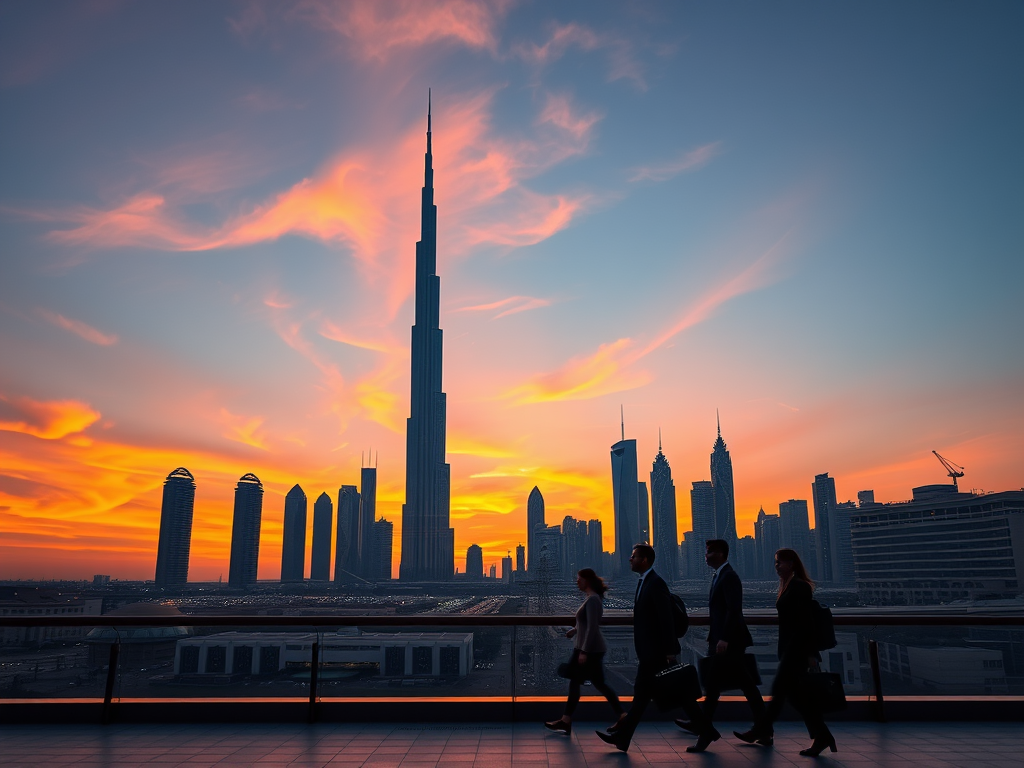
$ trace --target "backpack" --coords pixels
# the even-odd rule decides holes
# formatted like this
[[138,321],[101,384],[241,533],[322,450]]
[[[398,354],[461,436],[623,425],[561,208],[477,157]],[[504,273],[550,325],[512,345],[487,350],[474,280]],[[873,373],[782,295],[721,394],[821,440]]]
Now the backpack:
[[685,604],[681,597],[673,593],[670,593],[672,609],[673,632],[676,638],[681,638],[686,634],[689,625],[689,621]]
[[815,600],[811,600],[811,610],[814,634],[814,649],[818,651],[828,650],[836,647],[837,641],[831,609],[822,605]]

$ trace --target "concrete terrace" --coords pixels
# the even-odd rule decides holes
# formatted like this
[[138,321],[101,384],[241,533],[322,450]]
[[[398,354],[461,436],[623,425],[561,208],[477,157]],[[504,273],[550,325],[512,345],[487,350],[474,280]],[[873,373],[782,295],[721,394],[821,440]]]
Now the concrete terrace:
[[686,754],[685,747],[693,741],[669,722],[642,723],[628,755],[613,750],[598,739],[593,730],[607,723],[579,722],[571,738],[547,732],[540,723],[360,724],[300,724],[72,725],[0,725],[0,763],[6,767],[33,766],[91,768],[140,765],[213,767],[258,766],[413,768],[500,768],[677,766],[681,764],[719,768],[789,766],[924,766],[938,768],[1022,766],[1024,730],[1020,723],[836,723],[833,728],[839,748],[837,755],[815,759],[801,757],[797,752],[810,743],[800,723],[779,722],[774,750],[742,744],[730,736],[733,728],[746,728],[746,723],[719,723],[724,737],[703,755]]

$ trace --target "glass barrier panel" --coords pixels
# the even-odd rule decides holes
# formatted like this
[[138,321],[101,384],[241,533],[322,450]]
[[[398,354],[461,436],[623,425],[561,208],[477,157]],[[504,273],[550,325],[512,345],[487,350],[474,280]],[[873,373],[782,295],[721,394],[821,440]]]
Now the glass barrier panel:
[[120,629],[121,643],[119,673],[115,696],[119,698],[241,698],[260,697],[308,699],[313,659],[313,644],[319,640],[319,631],[310,627],[186,627],[177,627]]
[[106,682],[110,643],[102,635],[104,628],[84,627],[5,627],[0,630],[0,699],[88,698],[102,700]]

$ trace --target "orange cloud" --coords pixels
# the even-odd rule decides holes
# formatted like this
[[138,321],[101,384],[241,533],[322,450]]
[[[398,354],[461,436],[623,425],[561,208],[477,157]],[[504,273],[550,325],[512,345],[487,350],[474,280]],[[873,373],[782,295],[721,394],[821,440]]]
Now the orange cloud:
[[633,343],[630,339],[624,338],[609,344],[603,344],[592,355],[573,358],[557,371],[534,377],[525,383],[503,393],[502,398],[512,400],[515,405],[523,404],[594,398],[606,394],[642,386],[650,381],[650,376],[644,372],[630,373],[625,371],[629,351]]
[[[213,228],[191,223],[183,213],[189,191],[215,183],[203,177],[202,163],[181,159],[171,175],[176,191],[172,198],[160,192],[141,192],[109,210],[81,206],[65,211],[20,212],[29,218],[74,225],[49,232],[48,239],[65,245],[92,248],[142,247],[176,251],[192,251],[241,247],[294,234],[349,248],[360,267],[368,288],[383,295],[383,307],[389,320],[408,297],[414,284],[412,251],[420,219],[414,190],[422,184],[421,160],[424,147],[424,126],[419,122],[399,137],[381,134],[372,145],[346,150],[311,177],[302,180],[258,206]],[[449,98],[442,107],[435,103],[434,142],[438,205],[443,212],[442,253],[459,258],[483,243],[515,248],[535,244],[568,226],[590,201],[587,195],[541,194],[525,188],[524,181],[578,152],[586,121],[573,123],[574,131],[562,131],[563,137],[510,141],[495,136],[490,121],[494,90],[462,98]],[[193,184],[187,181],[189,173],[197,174]]]
[[75,400],[51,401],[38,401],[28,397],[8,398],[0,393],[0,415],[6,415],[10,420],[0,420],[0,430],[21,433],[48,440],[57,440],[83,431],[100,419],[101,414],[86,404]]
[[71,319],[40,307],[36,312],[49,322],[57,326],[73,333],[85,340],[98,345],[107,346],[116,344],[119,340],[117,335],[104,333],[82,321]]
[[268,448],[265,435],[259,434],[265,420],[259,416],[250,417],[233,414],[225,408],[221,408],[218,414],[218,421],[227,429],[222,435],[228,439],[266,451]]
[[620,339],[613,343],[602,344],[595,353],[573,358],[556,371],[536,376],[526,382],[503,393],[501,397],[510,400],[516,405],[545,402],[588,399],[640,387],[652,380],[647,372],[630,370],[631,366],[663,345],[683,331],[709,318],[717,308],[730,299],[766,286],[773,280],[772,267],[776,266],[786,254],[785,246],[790,238],[788,233],[736,276],[699,298],[674,324],[663,331],[641,348],[630,338]]
[[683,153],[679,158],[662,164],[650,166],[642,166],[634,169],[628,181],[635,182],[643,180],[664,181],[686,171],[696,170],[704,166],[719,153],[720,142],[714,142]]

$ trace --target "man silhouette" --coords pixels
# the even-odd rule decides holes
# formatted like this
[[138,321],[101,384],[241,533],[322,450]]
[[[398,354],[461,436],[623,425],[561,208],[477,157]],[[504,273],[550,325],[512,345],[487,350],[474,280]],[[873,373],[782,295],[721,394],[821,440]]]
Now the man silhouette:
[[705,696],[702,722],[675,720],[679,727],[698,736],[697,743],[687,750],[693,752],[703,752],[710,743],[705,736],[710,728],[721,693],[722,676],[726,675],[739,682],[756,720],[765,712],[763,699],[754,681],[750,676],[744,663],[744,652],[753,642],[742,612],[742,585],[739,576],[728,562],[729,546],[725,540],[713,539],[706,542],[706,564],[715,571],[709,596],[709,608],[710,624],[708,636],[708,657],[714,658],[705,681]]
[[[655,675],[675,663],[680,647],[674,631],[672,599],[666,582],[653,570],[655,551],[649,544],[636,544],[629,560],[632,571],[640,576],[635,595],[633,621],[634,643],[638,664],[632,705],[625,720],[608,729],[607,733],[598,731],[597,735],[605,742],[613,745],[623,752],[627,751],[637,726],[654,693]],[[703,716],[695,701],[685,707],[695,723],[703,722]],[[720,734],[712,729],[706,731],[699,728],[702,738],[707,738],[709,743],[719,738]]]

